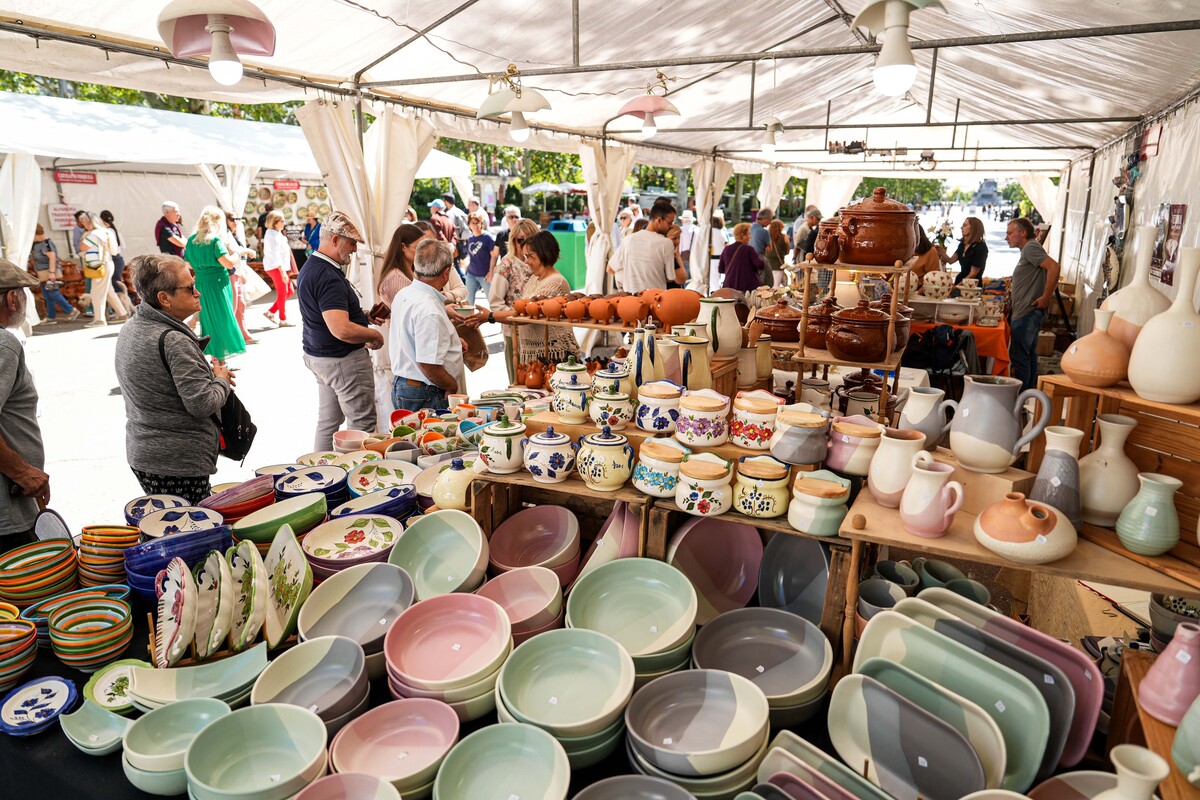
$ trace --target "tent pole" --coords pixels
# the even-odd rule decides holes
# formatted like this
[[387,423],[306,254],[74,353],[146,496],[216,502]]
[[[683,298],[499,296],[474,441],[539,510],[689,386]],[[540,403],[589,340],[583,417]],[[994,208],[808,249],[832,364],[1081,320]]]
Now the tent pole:
[[1064,195],[1062,218],[1058,220],[1060,226],[1059,239],[1059,246],[1058,253],[1060,258],[1062,257],[1063,249],[1065,242],[1066,216],[1069,209],[1070,185],[1074,163],[1068,164],[1065,178],[1061,179],[1066,183],[1061,187]]
[[580,17],[579,0],[572,0],[572,54],[573,58],[572,63],[575,67],[580,65]]
[[[869,127],[873,129],[899,128],[990,127],[1051,125],[1060,125],[1139,122],[1143,118],[1139,116],[1111,116],[1105,117],[1043,118],[1011,119],[945,122],[931,122],[927,124],[910,122],[900,123],[855,123],[851,122],[828,125],[823,124],[795,124],[783,121],[785,128],[789,130],[857,130]],[[664,129],[664,133],[739,132],[755,130],[747,126],[706,126],[704,127],[675,127]],[[637,135],[638,130],[623,130],[609,131],[609,135]],[[954,144],[952,149],[957,149],[958,145]]]
[[933,106],[934,91],[938,60],[939,52],[938,48],[933,50],[928,90],[925,125],[928,125],[931,121],[931,117]]

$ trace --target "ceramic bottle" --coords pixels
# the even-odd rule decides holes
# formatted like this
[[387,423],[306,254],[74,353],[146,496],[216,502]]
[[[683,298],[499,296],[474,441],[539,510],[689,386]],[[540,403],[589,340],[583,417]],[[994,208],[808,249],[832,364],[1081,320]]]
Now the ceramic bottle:
[[1200,369],[1194,368],[1196,354],[1200,352],[1200,317],[1193,304],[1193,295],[1200,270],[1200,248],[1181,248],[1176,274],[1177,296],[1169,309],[1146,322],[1138,336],[1132,351],[1129,367],[1129,382],[1140,397],[1157,402],[1186,405],[1200,400]]
[[787,463],[797,465],[816,465],[825,460],[828,450],[831,423],[827,411],[816,408],[808,403],[797,403],[780,407],[776,417],[775,430],[768,442],[772,455]]
[[635,417],[635,421],[638,428],[653,434],[670,434],[675,432],[679,413],[681,389],[677,384],[663,380],[641,385],[638,392],[638,405]]
[[[1003,472],[1013,463],[1023,447],[1043,432],[1049,419],[1050,410],[1049,397],[1038,389],[1021,390],[1021,381],[1015,378],[992,376],[965,376],[963,395],[959,401],[944,400],[940,407],[954,409],[955,413],[950,426],[950,446],[960,466],[973,472],[992,473]],[[1021,415],[1024,404],[1028,398],[1037,398],[1040,408],[1039,418],[1032,428],[1022,434]]]
[[788,523],[795,529],[806,534],[825,537],[836,536],[841,523],[847,513],[847,505],[851,484],[850,480],[839,476],[828,470],[821,469],[810,472],[798,472],[793,483],[792,498],[788,508]]
[[709,340],[701,337],[685,336],[678,336],[673,338],[679,347],[680,384],[690,390],[695,390],[711,388],[712,380],[709,351]]
[[729,510],[733,498],[731,484],[732,462],[711,453],[693,453],[684,457],[680,465],[680,477],[675,494],[676,505],[685,512],[697,516],[716,516]]
[[775,430],[778,411],[782,403],[779,398],[763,390],[739,391],[733,402],[733,417],[730,423],[730,441],[735,445],[753,450],[767,450]]
[[1095,310],[1095,326],[1092,332],[1068,346],[1061,360],[1061,368],[1072,380],[1081,385],[1092,387],[1106,387],[1114,385],[1127,377],[1130,355],[1130,350],[1123,342],[1109,333],[1110,326],[1114,312],[1109,309]]
[[1167,310],[1171,304],[1170,299],[1150,284],[1150,272],[1158,231],[1157,225],[1138,226],[1135,239],[1134,276],[1130,283],[1107,298],[1100,308],[1113,311],[1114,315],[1110,328],[1110,333],[1132,351],[1143,326],[1153,317]]
[[912,458],[912,474],[903,490],[899,506],[901,521],[906,531],[918,536],[933,538],[944,536],[948,531],[955,515],[964,502],[964,490],[961,483],[950,480],[954,470],[952,466],[939,462],[922,460],[918,454]]
[[640,492],[654,497],[665,498],[674,497],[679,478],[681,461],[692,451],[672,438],[646,438],[639,448],[638,461],[632,473],[632,483]]
[[715,359],[734,359],[741,346],[741,326],[736,313],[736,305],[733,299],[725,298],[707,297],[700,300],[700,310],[696,321],[705,324]]
[[1094,800],[1152,800],[1159,784],[1170,775],[1170,767],[1164,758],[1144,747],[1130,744],[1124,744],[1113,747],[1109,755],[1117,775],[1117,787],[1093,795]]
[[730,399],[710,388],[686,392],[679,401],[679,416],[676,422],[675,438],[687,446],[712,447],[728,442],[729,425],[727,421],[730,405]]
[[904,489],[912,475],[913,463],[917,461],[928,463],[933,461],[932,455],[924,450],[926,436],[918,431],[887,428],[883,431],[876,452],[872,458],[868,471],[868,489],[878,504],[890,508],[898,508]]
[[1174,501],[1175,492],[1183,485],[1179,479],[1164,474],[1143,472],[1136,475],[1141,485],[1138,493],[1121,511],[1116,523],[1117,534],[1123,546],[1132,552],[1143,555],[1155,556],[1163,554],[1173,548],[1179,541],[1180,524]]
[[484,427],[480,440],[479,455],[490,472],[497,474],[508,474],[517,472],[522,468],[523,462],[521,449],[519,443],[526,431],[526,427],[523,423],[510,421],[507,415],[502,415],[499,420]]
[[593,395],[589,403],[589,415],[598,427],[608,426],[614,430],[621,430],[626,426],[627,422],[632,421],[634,414],[634,407],[628,396],[624,393],[612,392],[600,392]]
[[1200,624],[1190,623],[1179,623],[1169,644],[1157,658],[1143,679],[1139,693],[1139,700],[1143,709],[1153,717],[1172,726],[1178,726],[1188,709],[1200,694]]
[[462,458],[453,458],[450,467],[442,470],[435,480],[431,495],[435,505],[440,509],[454,509],[466,511],[470,509],[470,502],[469,495],[471,483],[475,476],[475,472],[466,468]]
[[1030,500],[1045,503],[1061,511],[1077,530],[1082,526],[1080,499],[1080,473],[1077,458],[1084,431],[1064,426],[1050,426],[1045,429],[1046,450],[1033,487],[1029,495]]
[[575,460],[579,445],[566,435],[555,431],[553,426],[547,426],[545,431],[521,440],[524,466],[536,482],[553,484],[563,482],[575,468]]
[[946,419],[945,410],[942,403],[946,395],[942,389],[927,387],[912,387],[908,391],[900,410],[899,420],[896,427],[906,430],[915,430],[924,434],[927,447],[931,449],[936,447],[950,426]]
[[1122,510],[1138,493],[1140,486],[1137,467],[1124,451],[1125,442],[1137,423],[1132,417],[1115,414],[1102,414],[1097,417],[1101,437],[1099,446],[1079,460],[1082,516],[1083,522],[1110,528],[1114,526]]
[[633,467],[634,452],[626,436],[612,432],[606,425],[601,432],[580,437],[577,459],[577,468],[587,487],[597,491],[614,491],[620,488],[631,475]]
[[1061,512],[1049,505],[1030,501],[1022,493],[1014,492],[1006,495],[1004,499],[987,507],[974,521],[974,534],[979,543],[1001,556],[1018,563],[1037,564],[1055,561],[1069,554],[1077,545],[1077,532]]
[[746,516],[760,518],[775,518],[787,513],[789,505],[789,491],[787,485],[790,469],[788,465],[768,455],[742,456],[737,465],[736,485],[734,489],[733,510]]

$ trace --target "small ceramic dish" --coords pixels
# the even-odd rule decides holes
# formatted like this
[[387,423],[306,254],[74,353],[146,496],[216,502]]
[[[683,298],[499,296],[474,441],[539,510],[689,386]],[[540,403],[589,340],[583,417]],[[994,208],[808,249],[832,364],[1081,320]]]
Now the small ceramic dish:
[[234,594],[232,577],[229,565],[221,551],[212,550],[193,569],[193,576],[196,586],[198,599],[194,639],[197,659],[204,660],[219,650],[228,635],[233,613]]
[[215,528],[225,524],[222,515],[210,509],[191,506],[184,506],[165,509],[147,514],[138,521],[138,528],[146,538],[151,539],[178,533],[188,533]]
[[326,721],[336,718],[359,705],[369,690],[365,668],[365,655],[357,642],[343,636],[326,636],[302,642],[275,658],[257,678],[251,696],[251,704],[284,703],[309,709]]
[[230,707],[223,701],[207,698],[193,698],[172,703],[154,710],[133,722],[123,734],[123,746],[126,759],[131,766],[147,772],[164,772],[182,770],[186,751],[199,732],[216,720],[230,713]]
[[348,475],[347,484],[352,496],[357,497],[379,490],[413,483],[421,471],[414,463],[393,459],[382,459],[365,463],[353,469]]
[[244,649],[254,641],[264,624],[269,600],[269,577],[258,550],[252,541],[242,541],[228,551],[226,557],[229,563],[235,600],[229,628],[229,648],[236,652]]
[[470,798],[521,798],[525,800],[566,800],[572,771],[565,750],[550,734],[534,726],[520,723],[485,727],[466,737],[451,749],[439,769],[434,784],[434,795],[442,800],[466,800]]
[[417,603],[399,615],[386,634],[384,648],[389,671],[409,685],[427,690],[444,691],[469,685],[496,671],[512,649],[511,624],[502,607],[489,599],[468,594],[452,594],[437,596]]
[[191,505],[183,498],[178,496],[165,494],[152,494],[141,496],[130,501],[124,506],[124,514],[127,524],[136,527],[141,518],[147,514],[171,508]]
[[415,788],[433,781],[445,757],[458,740],[460,724],[456,715],[441,701],[422,699],[405,699],[382,704],[352,721],[335,737],[330,747],[329,757],[334,771],[364,773],[387,781],[403,795],[411,793]]
[[41,732],[54,723],[60,715],[71,709],[77,700],[76,685],[70,680],[55,676],[47,676],[30,681],[10,691],[0,702],[0,731],[13,736],[28,736]]
[[65,736],[84,754],[98,756],[108,755],[121,749],[123,734],[132,722],[126,718],[108,711],[92,702],[85,700],[74,713],[60,715],[59,722]]
[[265,638],[270,648],[277,648],[293,634],[299,610],[310,594],[313,583],[312,570],[290,526],[286,525],[280,527],[263,562],[267,583],[268,602],[265,609],[264,626]]
[[278,477],[275,483],[275,493],[277,498],[282,499],[306,494],[317,493],[329,495],[339,492],[346,484],[348,474],[346,469],[331,464],[322,466],[310,467]]
[[418,599],[424,600],[437,595],[463,591],[473,591],[483,581],[488,561],[489,545],[478,523],[466,513],[456,510],[440,510],[411,521],[394,545],[387,561],[404,569],[413,577]]
[[331,635],[346,636],[358,642],[368,654],[381,651],[385,634],[397,616],[412,605],[415,591],[411,577],[401,568],[385,562],[353,566],[339,572],[316,588],[301,608],[298,618],[299,637],[304,640]]
[[129,694],[131,672],[134,667],[153,668],[149,662],[136,659],[123,659],[111,663],[97,670],[84,686],[83,691],[85,699],[105,710],[122,715],[127,714],[134,709]]
[[633,558],[614,561],[600,566],[576,582],[567,600],[565,621],[568,627],[588,628],[611,636],[634,657],[657,653],[674,648],[694,635],[698,601],[694,587],[684,574],[671,565],[651,559]]

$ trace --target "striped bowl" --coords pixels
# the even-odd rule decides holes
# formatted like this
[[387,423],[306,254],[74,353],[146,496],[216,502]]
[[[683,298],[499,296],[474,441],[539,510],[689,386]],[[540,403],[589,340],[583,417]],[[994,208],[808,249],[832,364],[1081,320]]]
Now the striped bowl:
[[84,672],[91,672],[116,659],[125,651],[132,639],[133,631],[131,608],[125,600],[89,596],[80,598],[57,608],[50,613],[49,622],[51,642],[54,652],[64,664]]

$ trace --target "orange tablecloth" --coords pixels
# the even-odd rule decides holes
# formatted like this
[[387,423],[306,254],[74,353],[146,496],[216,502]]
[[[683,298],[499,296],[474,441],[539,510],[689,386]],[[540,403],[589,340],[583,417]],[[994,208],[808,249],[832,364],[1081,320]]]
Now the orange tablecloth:
[[[992,374],[998,376],[1009,376],[1009,352],[1010,330],[1006,319],[1002,319],[997,327],[954,325],[952,327],[971,331],[974,335],[977,353],[980,358],[989,357],[993,358]],[[934,327],[935,323],[914,321],[911,325],[911,336],[917,336]]]

